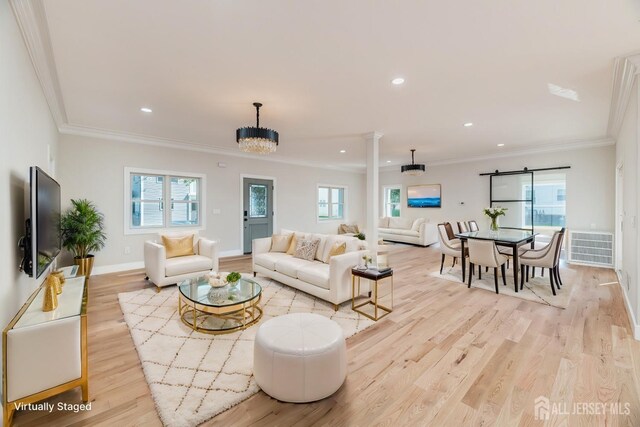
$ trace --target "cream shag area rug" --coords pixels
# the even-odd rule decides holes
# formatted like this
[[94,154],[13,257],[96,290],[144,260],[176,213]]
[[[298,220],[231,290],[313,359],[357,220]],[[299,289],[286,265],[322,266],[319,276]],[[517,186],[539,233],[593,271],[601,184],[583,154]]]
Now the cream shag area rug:
[[[507,286],[503,286],[502,276],[500,270],[498,270],[498,282],[500,295],[505,295],[559,308],[565,309],[568,306],[576,277],[576,273],[572,269],[563,268],[560,272],[564,286],[557,290],[555,297],[552,293],[549,280],[549,270],[545,268],[545,276],[540,278],[540,269],[536,269],[536,277],[529,278],[529,282],[524,282],[524,288],[516,293],[514,288],[513,269],[506,270],[506,278]],[[439,273],[439,269],[429,275],[460,284],[462,286],[468,286],[468,275],[466,283],[462,284],[462,272],[459,262],[455,267],[444,267],[442,276]],[[495,287],[493,270],[491,267],[487,273],[482,266],[482,280],[478,279],[476,266],[476,275],[473,276],[471,287],[483,289],[495,293]]]
[[157,410],[164,425],[170,427],[195,426],[241,402],[259,391],[252,374],[254,337],[260,324],[270,318],[289,313],[304,312],[321,314],[337,322],[343,328],[345,337],[351,336],[374,324],[371,320],[352,311],[349,303],[344,303],[336,313],[332,305],[307,294],[268,279],[257,277],[256,281],[264,288],[261,303],[264,313],[259,323],[239,332],[221,335],[212,335],[195,332],[182,323],[177,312],[178,304],[178,287],[163,288],[158,294],[153,288],[118,294],[120,305],[142,364]]

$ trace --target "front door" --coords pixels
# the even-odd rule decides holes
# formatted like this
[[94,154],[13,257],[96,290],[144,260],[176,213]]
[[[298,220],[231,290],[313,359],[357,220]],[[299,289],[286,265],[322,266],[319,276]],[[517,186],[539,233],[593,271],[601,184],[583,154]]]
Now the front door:
[[273,232],[273,181],[260,179],[248,178],[244,178],[243,183],[243,233],[244,237],[243,246],[243,252],[249,255],[252,251],[252,241],[259,238],[270,237]]

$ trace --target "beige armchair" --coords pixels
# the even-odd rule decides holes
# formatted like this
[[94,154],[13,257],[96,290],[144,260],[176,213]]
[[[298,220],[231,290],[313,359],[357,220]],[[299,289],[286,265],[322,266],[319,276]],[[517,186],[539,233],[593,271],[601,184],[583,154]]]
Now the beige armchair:
[[179,283],[186,279],[199,276],[207,273],[210,271],[217,271],[219,266],[218,257],[218,242],[199,237],[196,233],[182,233],[180,234],[172,234],[171,237],[182,237],[191,234],[194,236],[193,243],[193,255],[175,257],[171,258],[167,258],[166,250],[162,242],[161,235],[157,242],[151,241],[145,242],[144,251],[144,259],[147,278],[159,288]]
[[[505,268],[505,264],[508,259],[506,256],[499,253],[494,241],[490,240],[473,239],[471,238],[467,240],[469,250],[470,272],[468,282],[468,287],[471,287],[474,265],[482,266],[494,269],[494,280],[496,293],[499,293],[498,278],[498,267],[501,268],[503,283],[506,287]],[[481,279],[481,268],[478,268],[478,278]]]
[[[460,240],[454,237],[453,230],[450,223],[446,222],[437,225],[438,231],[439,245],[441,254],[442,254],[440,270],[440,274],[442,274],[445,258],[446,255],[453,257],[452,267],[454,266],[458,257],[461,257],[461,244]],[[465,249],[465,256],[466,258],[467,249]],[[465,281],[464,275],[461,281]],[[465,262],[464,258],[461,262]]]
[[565,230],[564,228],[559,231],[555,232],[550,243],[544,248],[537,250],[528,250],[519,256],[519,260],[521,271],[521,290],[524,285],[525,275],[528,282],[529,271],[529,267],[540,267],[541,269],[548,268],[550,273],[549,275],[550,283],[553,295],[556,295],[556,288],[560,290],[561,281],[559,275],[559,263],[561,247]]

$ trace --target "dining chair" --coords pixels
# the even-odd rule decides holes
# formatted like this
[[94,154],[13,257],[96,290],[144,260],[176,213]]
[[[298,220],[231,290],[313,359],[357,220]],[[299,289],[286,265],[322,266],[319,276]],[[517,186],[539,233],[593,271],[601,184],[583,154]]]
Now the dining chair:
[[554,296],[556,295],[556,288],[560,290],[560,284],[557,278],[559,274],[557,271],[559,267],[559,259],[561,246],[565,230],[563,227],[560,231],[555,232],[550,243],[545,247],[541,249],[529,249],[519,256],[521,272],[521,280],[520,289],[523,289],[525,278],[528,282],[529,267],[533,267],[548,268],[550,273],[549,276],[551,289]]
[[464,233],[469,231],[469,230],[466,223],[463,220],[462,222],[458,221],[457,224],[459,232],[460,233]]
[[478,231],[479,231],[479,228],[477,223],[475,220],[471,220],[469,221],[468,222],[468,230],[473,232]]
[[[469,238],[467,239],[468,249],[468,253],[470,264],[470,271],[473,271],[475,265],[479,266],[478,270],[479,270],[478,278],[481,279],[480,266],[488,267],[494,269],[494,280],[496,293],[499,294],[498,277],[498,267],[500,267],[502,277],[503,285],[506,286],[506,277],[505,264],[508,258],[506,256],[499,253],[494,241],[490,240],[486,240]],[[470,272],[468,280],[468,288],[471,288],[472,279],[472,275]]]
[[[457,259],[461,254],[461,244],[460,240],[454,237],[453,230],[449,222],[438,224],[440,247],[440,251],[442,255],[440,270],[440,274],[442,274],[445,258],[446,255],[453,257],[452,268],[455,264]],[[465,247],[465,258],[468,251]],[[465,279],[463,275],[463,283]],[[464,258],[462,262],[465,262]]]

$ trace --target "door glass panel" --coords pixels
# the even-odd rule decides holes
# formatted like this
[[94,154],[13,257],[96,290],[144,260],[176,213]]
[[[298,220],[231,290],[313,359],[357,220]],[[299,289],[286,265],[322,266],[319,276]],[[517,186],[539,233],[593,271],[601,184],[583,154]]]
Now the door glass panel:
[[267,217],[268,204],[267,200],[268,200],[267,186],[264,185],[250,184],[249,191],[249,216],[252,218],[263,218]]

